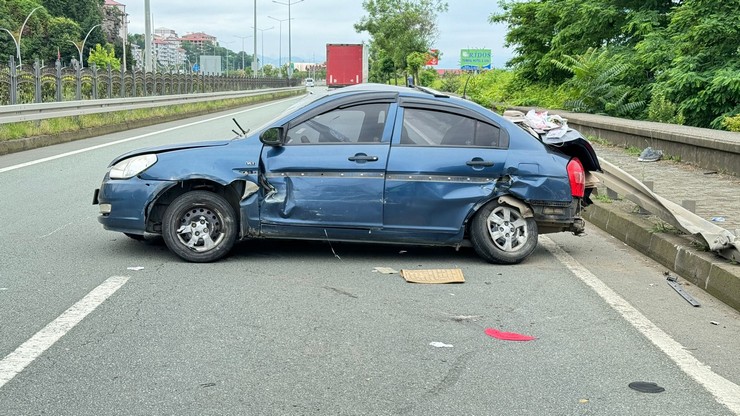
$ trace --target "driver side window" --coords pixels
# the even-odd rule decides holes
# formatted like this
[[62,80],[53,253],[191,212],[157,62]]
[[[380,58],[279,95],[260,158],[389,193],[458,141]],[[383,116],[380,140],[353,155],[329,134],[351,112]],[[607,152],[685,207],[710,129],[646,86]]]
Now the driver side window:
[[345,143],[376,142],[381,142],[389,105],[390,104],[365,104],[352,107],[335,109],[326,113],[320,114],[289,129],[287,133],[286,145],[329,144]]

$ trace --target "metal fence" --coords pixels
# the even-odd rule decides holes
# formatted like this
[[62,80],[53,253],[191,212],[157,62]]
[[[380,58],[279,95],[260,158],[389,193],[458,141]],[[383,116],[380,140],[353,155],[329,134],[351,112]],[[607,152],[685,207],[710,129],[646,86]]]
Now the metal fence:
[[224,75],[209,75],[189,71],[184,73],[168,72],[122,71],[112,69],[109,64],[104,70],[93,65],[83,69],[77,61],[73,61],[71,67],[63,67],[58,59],[53,67],[45,67],[37,60],[30,66],[17,67],[12,55],[6,68],[0,67],[0,105],[7,105],[109,98],[119,98],[229,91],[235,91],[296,86],[300,80],[283,78]]

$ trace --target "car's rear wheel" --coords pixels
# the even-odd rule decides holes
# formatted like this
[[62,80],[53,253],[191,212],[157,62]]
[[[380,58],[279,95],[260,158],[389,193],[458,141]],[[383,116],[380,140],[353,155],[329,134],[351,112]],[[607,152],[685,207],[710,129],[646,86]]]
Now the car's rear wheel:
[[237,232],[236,216],[233,208],[224,198],[217,194],[205,191],[193,191],[182,195],[173,201],[165,211],[163,219],[163,237],[168,248],[174,253],[183,259],[192,262],[209,262],[217,260],[229,253],[235,243]]
[[480,209],[473,218],[470,230],[470,239],[477,254],[491,263],[506,264],[515,264],[520,262],[530,255],[537,245],[538,236],[537,225],[533,218],[525,218],[517,208],[504,204],[500,204],[496,201],[491,201]]

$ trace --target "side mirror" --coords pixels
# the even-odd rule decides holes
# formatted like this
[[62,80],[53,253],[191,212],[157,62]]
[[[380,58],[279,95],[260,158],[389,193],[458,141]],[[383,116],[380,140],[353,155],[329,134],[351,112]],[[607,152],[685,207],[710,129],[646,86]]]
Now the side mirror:
[[283,146],[283,128],[279,127],[271,127],[263,132],[260,136],[260,141],[264,144],[268,146]]

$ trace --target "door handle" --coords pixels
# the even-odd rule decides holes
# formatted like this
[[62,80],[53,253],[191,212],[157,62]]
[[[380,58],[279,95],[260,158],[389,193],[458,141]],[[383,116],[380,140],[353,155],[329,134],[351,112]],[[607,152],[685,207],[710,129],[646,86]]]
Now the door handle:
[[378,161],[378,157],[376,156],[370,156],[363,154],[357,154],[354,156],[352,156],[347,159],[350,161],[357,162],[361,163]]
[[475,158],[471,160],[466,162],[466,165],[473,167],[489,167],[494,166],[494,162],[490,161],[486,161],[479,158]]

